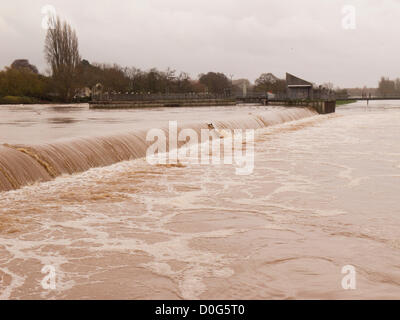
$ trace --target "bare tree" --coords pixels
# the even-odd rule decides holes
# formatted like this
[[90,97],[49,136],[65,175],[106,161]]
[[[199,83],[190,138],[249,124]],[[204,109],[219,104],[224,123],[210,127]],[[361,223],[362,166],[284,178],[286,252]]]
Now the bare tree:
[[327,83],[323,83],[322,86],[323,87],[330,90],[334,90],[334,84],[330,82],[325,82]]
[[81,59],[79,54],[77,34],[66,21],[61,21],[59,17],[53,17],[50,18],[49,27],[45,41],[45,56],[47,61],[50,66],[55,86],[55,90],[59,93],[60,97],[66,101],[70,101],[72,98],[77,85],[77,77],[78,69]]

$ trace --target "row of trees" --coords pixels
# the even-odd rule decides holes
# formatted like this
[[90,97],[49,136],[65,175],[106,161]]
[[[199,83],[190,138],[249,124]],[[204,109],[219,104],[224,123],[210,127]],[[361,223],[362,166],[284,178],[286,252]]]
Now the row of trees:
[[35,73],[28,69],[22,68],[8,67],[0,73],[0,97],[8,96],[27,97],[32,97],[38,99],[44,99],[48,96],[50,83],[49,78],[46,77],[37,73]]
[[277,78],[276,76],[271,73],[264,73],[257,79],[255,81],[254,91],[257,92],[268,92],[277,93],[284,92],[286,89],[286,80]]
[[188,74],[183,72],[177,74],[176,70],[168,69],[164,72],[154,68],[146,72],[134,67],[129,68],[127,67],[124,68],[116,64],[112,65],[104,64],[90,64],[87,60],[83,60],[79,68],[80,79],[77,83],[81,86],[91,87],[98,83],[101,83],[105,91],[126,92],[159,93],[173,93],[196,92],[202,92],[208,89],[201,81],[193,81]]
[[384,97],[393,96],[400,96],[400,79],[398,78],[394,80],[390,80],[389,78],[381,77],[378,88],[377,92],[380,96]]
[[189,75],[183,72],[179,73],[171,69],[163,71],[154,68],[147,71],[143,71],[134,67],[128,68],[117,65],[91,63],[86,60],[82,60],[73,68],[60,65],[58,61],[54,61],[54,70],[50,76],[41,75],[29,68],[22,68],[13,66],[7,67],[0,73],[0,97],[9,96],[31,97],[41,100],[71,101],[85,88],[93,88],[96,84],[101,83],[105,91],[110,92],[164,93],[170,93],[207,92],[219,94],[226,94],[232,90],[231,81],[222,73],[209,72],[205,74],[201,74],[197,80],[191,79]]

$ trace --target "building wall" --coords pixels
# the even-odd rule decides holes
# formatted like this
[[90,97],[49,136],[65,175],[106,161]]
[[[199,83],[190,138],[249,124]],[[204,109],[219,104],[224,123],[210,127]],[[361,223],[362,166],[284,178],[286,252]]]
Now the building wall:
[[310,99],[311,97],[311,88],[305,88],[302,87],[298,88],[287,88],[288,98],[291,99]]

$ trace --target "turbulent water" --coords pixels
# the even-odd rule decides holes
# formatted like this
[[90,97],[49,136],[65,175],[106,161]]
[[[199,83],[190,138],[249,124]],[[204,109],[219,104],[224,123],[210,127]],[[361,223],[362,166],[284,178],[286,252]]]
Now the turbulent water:
[[[149,129],[156,128],[157,123],[152,121],[147,123],[148,130],[136,128],[126,132],[114,133],[85,137],[70,137],[61,141],[56,141],[51,143],[31,144],[5,144],[0,147],[0,191],[6,191],[19,188],[28,184],[41,181],[47,181],[63,174],[71,174],[85,171],[91,168],[107,166],[118,162],[141,158],[146,156],[146,149],[155,142],[145,138]],[[240,118],[233,116],[229,119],[229,112],[223,115],[224,120],[220,120],[217,113],[212,124],[221,129],[257,129],[284,122],[314,115],[314,110],[295,108],[289,109],[279,108],[261,109],[254,114],[249,112]],[[203,121],[188,123],[184,116],[181,120],[184,124],[178,129],[191,128],[200,138],[202,129],[207,129],[207,122]],[[157,126],[164,131],[167,141],[169,136],[169,124],[165,125],[163,121]],[[170,117],[177,118],[173,113],[169,112]],[[194,111],[191,117],[196,118]],[[171,121],[178,121],[172,118]]]
[[[0,225],[0,298],[121,299],[266,299],[301,298],[398,298],[400,293],[399,217],[400,171],[400,102],[366,104],[360,102],[340,108],[336,114],[320,116],[307,109],[246,106],[210,108],[180,108],[114,111],[91,111],[85,106],[16,106],[0,108]],[[191,128],[198,132],[211,121],[219,129],[256,128],[254,172],[240,177],[232,165],[150,165],[143,157],[149,144],[145,139],[147,129],[157,127],[167,129],[167,120],[177,120],[180,127]],[[342,267],[352,265],[356,272],[356,289],[344,291]],[[42,281],[48,274],[44,266],[54,267],[55,289],[43,288]]]

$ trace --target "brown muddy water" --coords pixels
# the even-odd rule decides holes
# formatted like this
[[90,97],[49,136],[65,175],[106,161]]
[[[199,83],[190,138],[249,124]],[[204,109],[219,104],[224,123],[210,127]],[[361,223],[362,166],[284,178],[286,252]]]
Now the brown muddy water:
[[[400,298],[400,102],[375,102],[366,107],[364,102],[338,107],[337,114],[321,116],[307,109],[249,106],[109,111],[90,111],[87,105],[69,106],[0,106],[0,299],[312,299],[383,298],[396,299]],[[180,126],[201,130],[211,121],[219,129],[255,129],[255,160],[253,174],[237,176],[232,165],[150,165],[143,157],[148,146],[144,139],[147,128],[165,128],[168,120],[177,120]],[[342,267],[352,265],[356,273],[356,289],[347,291],[342,286]],[[54,288],[41,285],[48,272],[44,265],[53,268]]]

